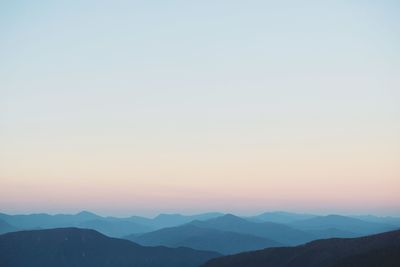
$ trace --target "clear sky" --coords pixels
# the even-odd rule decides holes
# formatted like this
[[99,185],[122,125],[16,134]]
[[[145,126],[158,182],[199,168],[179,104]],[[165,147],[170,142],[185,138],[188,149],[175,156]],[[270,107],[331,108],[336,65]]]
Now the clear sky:
[[85,209],[105,214],[126,215],[134,213],[225,211],[248,213],[269,210],[390,214],[400,215],[400,2],[396,0],[343,1],[227,1],[18,1],[0,1],[0,210],[4,212],[73,212]]

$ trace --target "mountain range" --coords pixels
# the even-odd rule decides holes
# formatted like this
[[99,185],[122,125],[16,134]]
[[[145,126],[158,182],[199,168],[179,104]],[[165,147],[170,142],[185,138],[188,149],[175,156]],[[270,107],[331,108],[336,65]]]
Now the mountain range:
[[[109,217],[103,217],[87,211],[83,211],[76,214],[61,214],[51,215],[42,213],[40,214],[16,215],[9,215],[4,213],[0,213],[0,219],[3,223],[7,223],[10,227],[4,228],[3,233],[18,230],[47,229],[65,227],[76,227],[93,229],[112,237],[120,237],[136,233],[144,233],[167,227],[179,225],[195,220],[204,220],[224,215],[221,213],[209,213],[187,216],[176,214],[161,214],[153,218],[149,218],[138,216],[133,216],[125,218]],[[3,229],[0,223],[0,232]]]
[[319,240],[295,247],[267,248],[267,249],[227,256],[214,259],[212,259],[201,267],[264,267],[268,266],[275,267],[359,267],[393,267],[400,266],[400,230],[375,235],[357,238],[348,238],[342,239],[338,238]]
[[281,245],[278,242],[264,238],[256,236],[227,231],[223,231],[215,229],[203,228],[189,223],[181,226],[165,228],[152,232],[139,235],[131,235],[124,238],[146,246],[153,246],[162,245],[170,247],[188,247],[201,250],[210,250],[218,252],[222,254],[231,254],[246,251],[254,250],[269,247],[275,247]]
[[[214,212],[187,216],[179,214],[161,214],[153,218],[134,216],[124,218],[110,217],[103,217],[87,211],[84,211],[74,215],[64,214],[51,215],[47,214],[11,215],[0,213],[0,233],[4,233],[21,230],[46,229],[65,227],[75,227],[92,229],[111,237],[122,237],[139,243],[143,245],[164,245],[170,247],[186,246],[196,249],[203,249],[216,251],[223,254],[228,254],[269,247],[282,246],[291,246],[305,243],[316,239],[336,237],[355,237],[383,232],[397,229],[398,225],[387,224],[388,218],[374,217],[368,216],[368,221],[354,217],[335,215],[321,216],[306,214],[300,214],[284,212],[270,212],[251,217],[240,217],[230,214],[225,214]],[[390,217],[390,222],[396,223],[396,217]],[[264,221],[268,219],[273,221]]]
[[319,216],[303,220],[295,221],[288,224],[288,225],[304,231],[310,230],[315,232],[328,229],[335,229],[346,232],[351,233],[358,236],[365,235],[387,231],[392,230],[396,228],[395,226],[384,223],[371,222],[345,216],[337,215],[329,215],[327,216]]
[[[0,254],[0,267],[26,266],[195,266],[203,263],[209,259],[224,255],[232,255],[232,262],[230,257],[212,260],[209,264],[219,264],[209,266],[246,266],[250,267],[267,266],[277,267],[296,266],[308,266],[308,260],[323,265],[319,260],[326,257],[334,267],[366,266],[374,262],[386,262],[391,263],[398,251],[396,247],[381,247],[377,245],[389,242],[392,245],[393,238],[384,238],[380,235],[375,236],[371,235],[400,229],[397,217],[353,216],[330,215],[324,216],[278,212],[271,212],[251,217],[240,217],[232,214],[210,213],[188,216],[177,214],[161,214],[153,218],[134,216],[124,218],[104,217],[88,212],[82,212],[72,215],[65,214],[51,215],[46,214],[14,215],[0,214],[0,235]],[[361,249],[365,245],[370,243],[373,250]],[[268,265],[256,265],[265,259]],[[361,236],[370,236],[365,239],[355,238]],[[292,259],[289,263],[281,259]],[[28,260],[32,260],[32,265],[28,265]],[[347,248],[344,253],[340,247]],[[356,254],[345,254],[350,251]],[[386,258],[390,260],[381,261]]]
[[25,231],[14,232],[0,235],[0,267],[55,267],[125,267],[129,266],[146,267],[196,267],[208,260],[220,255],[214,252],[198,251],[188,248],[144,247],[127,240],[112,238],[103,235],[93,230],[73,228],[58,228],[54,229]]
[[[287,246],[291,246],[305,243],[316,239],[336,237],[354,237],[396,229],[396,227],[383,224],[368,222],[353,218],[335,215],[325,216],[316,216],[303,220],[293,222],[289,224],[281,224],[269,222],[261,222],[242,218],[231,214],[227,214],[222,216],[202,221],[196,220],[186,224],[174,227],[162,229],[142,234],[132,234],[124,238],[145,245],[150,246],[161,245],[172,247],[177,247],[184,246],[196,249],[210,250],[218,252],[222,254],[229,254],[270,247]],[[349,228],[351,231],[344,230]]]
[[215,218],[205,221],[194,221],[190,223],[199,227],[206,228],[214,229],[224,231],[229,231],[256,236],[273,240],[281,244],[287,245],[291,245],[303,243],[312,240],[313,236],[303,231],[290,227],[286,225],[268,222],[256,223],[258,222],[252,222],[245,219],[231,214],[228,214],[223,216]]
[[290,223],[294,221],[309,219],[315,217],[317,217],[317,215],[307,214],[294,213],[282,211],[274,211],[270,212],[265,212],[259,215],[246,218],[247,219],[258,222],[268,222],[281,223],[285,224]]

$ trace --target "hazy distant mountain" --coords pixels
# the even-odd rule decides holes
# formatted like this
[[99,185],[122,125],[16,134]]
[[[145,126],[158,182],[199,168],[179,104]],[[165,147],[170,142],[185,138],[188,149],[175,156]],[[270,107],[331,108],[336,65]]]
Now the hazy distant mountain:
[[389,225],[364,221],[359,219],[344,216],[336,215],[329,215],[327,216],[320,216],[309,219],[293,222],[288,225],[294,228],[300,229],[304,231],[308,231],[309,230],[314,231],[321,230],[325,230],[330,228],[351,233],[353,236],[358,234],[358,236],[378,233],[397,229],[396,227]]
[[361,215],[357,216],[351,216],[351,217],[363,220],[364,221],[379,223],[387,224],[396,226],[400,227],[400,217],[392,217],[390,216],[382,217],[371,215]]
[[178,214],[161,214],[152,219],[138,216],[133,216],[125,218],[109,217],[103,217],[87,211],[84,211],[76,214],[58,214],[54,215],[44,214],[8,215],[0,212],[0,219],[17,228],[26,230],[35,229],[44,229],[66,227],[78,227],[89,228],[97,230],[104,234],[114,237],[120,237],[135,233],[142,233],[152,231],[166,227],[181,225],[194,220],[205,220],[216,217],[221,216],[223,213],[207,213],[187,216]]
[[295,221],[309,219],[315,217],[316,217],[316,215],[306,214],[293,213],[281,211],[276,211],[274,212],[266,212],[256,216],[250,217],[252,219],[257,220],[255,221],[282,223],[289,223]]
[[213,252],[199,251],[187,248],[144,247],[127,240],[111,238],[105,236],[93,230],[72,228],[55,229],[27,231],[8,233],[0,236],[0,266],[3,267],[78,267],[125,267],[129,266],[152,267],[196,267],[208,260],[219,255]]
[[121,237],[133,234],[144,233],[168,227],[172,227],[190,223],[205,228],[209,228],[224,231],[242,233],[265,238],[287,245],[294,245],[321,238],[340,237],[353,237],[393,230],[399,227],[383,223],[373,222],[374,220],[396,222],[396,217],[386,217],[364,216],[368,221],[338,215],[322,216],[317,216],[284,224],[267,221],[263,222],[266,218],[277,221],[287,221],[296,218],[308,217],[313,215],[278,212],[267,213],[254,217],[244,219],[230,214],[225,216],[221,213],[207,213],[187,216],[178,214],[161,214],[152,219],[138,216],[133,216],[125,218],[109,217],[104,217],[85,211],[75,214],[61,214],[53,215],[45,214],[11,215],[0,213],[0,219],[11,227],[0,229],[3,233],[16,230],[22,230],[45,229],[65,227],[77,227],[94,229],[109,236],[116,237]]
[[181,225],[190,222],[194,220],[206,220],[222,216],[225,214],[221,213],[214,212],[212,213],[208,213],[193,215],[170,214],[161,214],[152,219],[151,223],[149,224],[158,229],[167,227],[171,227]]
[[110,217],[106,217],[106,219],[111,220],[121,220],[128,221],[143,225],[151,228],[155,230],[167,227],[172,227],[184,224],[194,220],[205,220],[221,216],[223,215],[223,213],[213,212],[205,213],[193,215],[169,214],[160,214],[153,218],[148,218],[140,216],[134,216],[123,218]]
[[86,228],[95,230],[112,237],[121,237],[125,236],[129,234],[138,233],[143,233],[148,232],[153,230],[151,227],[143,225],[128,221],[118,220],[97,219],[95,220],[91,220],[79,223],[77,226],[82,228]]
[[181,247],[179,246],[189,247],[194,249],[215,251],[224,254],[229,254],[275,246],[279,246],[280,244],[274,241],[263,238],[245,234],[198,227],[190,224],[185,224],[185,225],[169,228],[163,228],[163,229],[137,236],[138,235],[132,235],[125,238],[129,239],[142,245],[150,246],[163,245],[170,247]]
[[2,220],[0,220],[0,234],[16,231],[18,230],[17,228]]
[[334,228],[323,228],[325,229],[321,229],[305,230],[305,231],[315,237],[315,239],[324,239],[337,237],[340,238],[345,238],[358,237],[363,235],[361,234],[352,232],[338,229]]
[[393,231],[381,234],[359,238],[343,239],[338,238],[314,241],[307,244],[295,247],[272,248],[222,257],[211,260],[202,267],[267,267],[265,266],[277,267],[363,267],[367,266],[372,267],[393,267],[400,266],[400,231]]
[[48,228],[63,227],[74,226],[82,222],[90,220],[101,219],[102,217],[92,213],[85,211],[72,215],[68,214],[59,214],[55,215],[43,214],[14,215],[9,215],[2,213],[0,215],[0,219],[1,219],[14,226],[21,229],[27,229]]
[[245,219],[229,214],[223,216],[212,219],[205,221],[194,221],[190,223],[199,227],[206,228],[215,229],[223,231],[228,231],[256,236],[266,238],[277,242],[286,245],[292,245],[304,243],[314,239],[314,236],[298,229],[294,229],[288,226],[281,224],[266,222],[258,223],[249,221]]
[[61,214],[54,215],[42,214],[14,215],[0,214],[0,218],[10,224],[22,230],[47,229],[65,227],[77,227],[94,229],[104,234],[114,237],[119,237],[134,233],[141,233],[155,230],[151,227],[117,218],[109,217],[105,218],[89,212],[85,211],[73,215]]
[[145,217],[139,216],[134,215],[134,216],[127,217],[123,218],[111,217],[106,217],[106,219],[111,220],[121,220],[128,221],[143,225],[151,227],[155,230],[152,224],[153,219]]

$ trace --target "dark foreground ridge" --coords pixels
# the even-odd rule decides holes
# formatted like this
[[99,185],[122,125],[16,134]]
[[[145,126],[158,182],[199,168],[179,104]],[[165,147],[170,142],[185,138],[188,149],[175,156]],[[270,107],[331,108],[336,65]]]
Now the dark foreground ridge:
[[315,241],[296,247],[270,248],[262,250],[244,253],[213,259],[201,267],[400,267],[400,230],[380,234],[357,238],[335,238]]
[[197,267],[208,260],[221,255],[213,252],[201,251],[185,248],[145,247],[126,240],[107,237],[93,230],[73,228],[59,228],[54,229],[26,231],[14,232],[0,235],[0,267],[87,267]]

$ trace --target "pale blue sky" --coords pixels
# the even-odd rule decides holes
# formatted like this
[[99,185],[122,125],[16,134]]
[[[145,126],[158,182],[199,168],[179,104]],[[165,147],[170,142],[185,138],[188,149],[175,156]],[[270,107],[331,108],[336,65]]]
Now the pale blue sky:
[[[332,210],[362,210],[363,200],[377,204],[366,211],[394,213],[399,210],[400,176],[400,5],[397,1],[249,1],[0,1],[0,208],[13,211],[36,210],[76,210],[85,203],[85,183],[94,185],[94,198],[108,190],[124,197],[105,207],[101,201],[87,204],[92,210],[126,213],[137,210],[201,211],[214,207],[206,199],[190,197],[181,205],[187,194],[215,196],[219,210],[272,208],[276,209],[321,210],[314,200],[319,200]],[[285,187],[311,189],[318,179],[321,192],[315,199],[299,195],[280,197],[278,191]],[[60,196],[63,192],[49,193],[57,184],[65,189],[82,188],[80,202],[69,203]],[[341,188],[349,179],[350,189],[342,197],[326,194],[332,188]],[[345,206],[344,200],[351,195],[360,200]],[[264,192],[250,186],[239,193],[245,183],[258,185]],[[150,189],[156,192],[148,199],[140,194]],[[219,196],[223,184],[230,184],[225,195]],[[364,189],[355,187],[363,180],[367,182]],[[375,196],[369,191],[375,188],[379,193]],[[281,170],[281,164],[294,171]],[[45,204],[53,198],[53,204]]]

